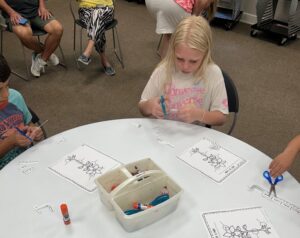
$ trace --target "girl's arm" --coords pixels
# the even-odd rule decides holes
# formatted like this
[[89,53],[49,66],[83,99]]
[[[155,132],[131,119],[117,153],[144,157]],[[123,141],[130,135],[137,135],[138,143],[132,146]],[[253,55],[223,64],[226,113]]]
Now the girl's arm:
[[203,109],[202,117],[199,121],[204,124],[210,125],[213,126],[219,126],[223,125],[226,121],[227,117],[226,115],[219,111],[204,111]]
[[214,0],[195,0],[194,6],[193,7],[192,14],[197,16],[201,14],[202,11],[207,9],[209,6]]
[[226,115],[219,111],[207,111],[203,109],[199,108],[192,104],[186,106],[179,110],[178,114],[178,118],[184,122],[188,123],[199,122],[210,125],[215,126],[219,126],[224,124],[226,120]]
[[269,167],[271,176],[276,177],[280,175],[290,168],[290,167],[296,158],[297,155],[300,151],[300,135],[299,135],[289,142],[287,146],[282,153],[279,154],[271,163]]

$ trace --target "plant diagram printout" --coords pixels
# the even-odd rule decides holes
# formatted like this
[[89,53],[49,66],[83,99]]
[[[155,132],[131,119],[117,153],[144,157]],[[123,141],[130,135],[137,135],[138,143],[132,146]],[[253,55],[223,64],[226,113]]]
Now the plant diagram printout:
[[94,179],[99,176],[112,169],[120,165],[120,163],[107,155],[104,154],[87,145],[82,145],[72,152],[68,154],[63,157],[54,165],[49,168],[50,170],[74,183],[89,192],[93,192],[96,188],[96,184],[94,183]]
[[211,237],[212,238],[279,238],[277,233],[262,209],[263,208],[257,207],[251,208],[245,208],[232,210],[211,212],[207,212],[202,215],[207,228]]
[[241,158],[234,154],[223,148],[215,142],[205,138],[203,138],[196,144],[184,152],[179,158],[194,168],[198,170],[209,177],[213,180],[218,183],[223,182],[228,176],[234,172],[244,164],[246,163],[246,160]]

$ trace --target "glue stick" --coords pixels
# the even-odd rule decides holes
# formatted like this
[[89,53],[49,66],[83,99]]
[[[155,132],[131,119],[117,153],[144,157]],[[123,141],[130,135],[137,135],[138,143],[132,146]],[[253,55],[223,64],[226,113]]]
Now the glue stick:
[[64,203],[60,205],[61,212],[63,216],[63,220],[65,225],[67,225],[71,223],[71,222],[68,210],[67,204]]

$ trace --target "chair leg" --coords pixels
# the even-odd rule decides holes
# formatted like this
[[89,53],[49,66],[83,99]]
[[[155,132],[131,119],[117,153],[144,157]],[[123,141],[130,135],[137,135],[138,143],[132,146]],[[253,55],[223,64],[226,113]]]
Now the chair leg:
[[76,24],[74,20],[73,30],[74,28],[73,33],[73,52],[74,60],[76,64],[77,69],[80,70],[81,70],[79,63],[77,60],[78,57],[76,53],[76,32],[77,28],[76,30]]
[[60,53],[62,58],[62,62],[61,62],[58,64],[66,69],[67,67],[65,58],[64,53],[60,44],[59,43],[59,47],[58,45]]
[[[123,69],[124,69],[125,66],[124,65],[123,56],[121,47],[118,34],[117,27],[115,26],[112,30],[113,38],[113,42],[114,52]],[[119,54],[118,56],[116,45],[116,41],[117,39],[117,43],[119,50]]]
[[21,78],[25,80],[25,81],[29,81],[31,77],[31,73],[27,62],[26,59],[25,48],[22,42],[20,41],[23,53],[23,57],[26,69],[27,74],[27,78],[26,78],[23,76],[17,73],[14,74]]
[[[27,77],[23,75],[12,70],[11,73],[16,76],[23,80],[28,81],[30,80],[30,74],[26,60],[24,47],[23,46],[22,41],[21,44],[23,53],[24,61],[26,67]],[[1,42],[0,48],[0,52],[3,56],[3,32],[1,29],[0,38]]]

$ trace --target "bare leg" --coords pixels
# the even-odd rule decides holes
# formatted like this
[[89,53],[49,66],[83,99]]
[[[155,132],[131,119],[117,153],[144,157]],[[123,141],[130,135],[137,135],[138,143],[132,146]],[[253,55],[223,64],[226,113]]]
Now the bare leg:
[[100,56],[102,64],[104,67],[110,67],[111,66],[110,62],[109,62],[107,57],[105,53],[105,52],[101,53],[100,52]]
[[162,40],[160,48],[158,54],[159,52],[160,57],[163,59],[166,55],[168,49],[171,36],[171,34],[164,34]]
[[83,55],[87,56],[85,57],[91,57],[89,56],[93,53],[92,52],[95,42],[93,40],[89,39],[86,47],[83,53]]
[[52,21],[45,25],[44,29],[48,34],[44,44],[44,49],[42,53],[41,58],[45,61],[47,61],[50,56],[55,50],[58,46],[60,42],[63,33],[63,29],[61,24],[56,20],[52,20]]
[[43,49],[37,38],[32,35],[32,31],[31,27],[27,24],[25,26],[17,25],[18,26],[13,26],[13,31],[18,37],[21,41],[24,46],[32,50],[37,53],[39,53],[43,51]]

